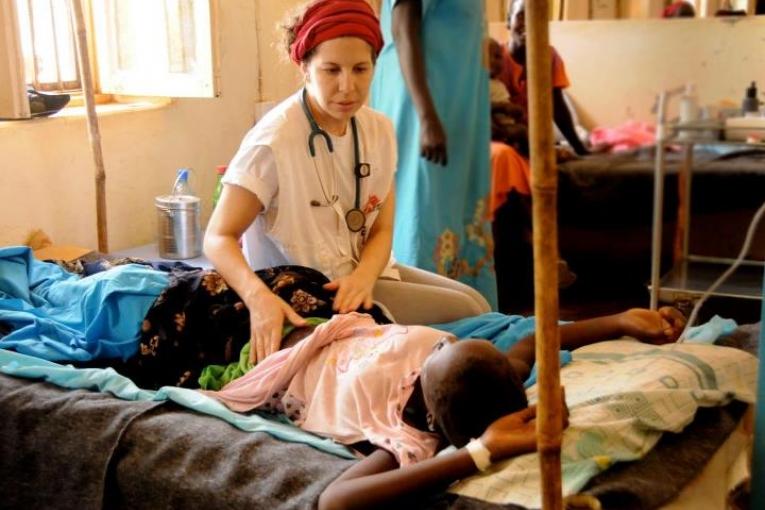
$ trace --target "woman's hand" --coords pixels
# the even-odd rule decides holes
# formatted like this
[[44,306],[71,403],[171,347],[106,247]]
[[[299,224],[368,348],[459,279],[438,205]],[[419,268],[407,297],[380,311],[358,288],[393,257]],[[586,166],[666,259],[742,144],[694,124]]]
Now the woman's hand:
[[298,327],[307,325],[306,321],[299,315],[283,300],[264,286],[253,293],[251,298],[246,301],[250,316],[251,339],[250,361],[254,363],[263,361],[267,356],[279,350],[281,344],[283,327],[285,318]]
[[448,161],[447,154],[447,143],[445,130],[436,112],[427,113],[421,120],[420,125],[420,146],[421,156],[429,161],[446,166]]
[[332,309],[342,314],[354,311],[363,306],[364,309],[370,309],[373,304],[373,288],[376,281],[376,276],[371,276],[357,268],[350,274],[332,281],[323,286],[326,290],[336,291]]
[[662,307],[657,311],[636,308],[625,311],[618,316],[623,330],[623,334],[633,337],[643,342],[658,345],[669,343],[676,341],[686,325],[686,319],[679,310],[673,307]]

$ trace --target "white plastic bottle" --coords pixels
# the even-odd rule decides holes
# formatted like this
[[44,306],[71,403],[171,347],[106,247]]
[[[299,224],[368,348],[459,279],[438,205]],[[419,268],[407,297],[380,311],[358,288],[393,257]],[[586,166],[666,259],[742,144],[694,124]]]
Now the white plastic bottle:
[[[680,100],[679,111],[679,120],[680,126],[687,126],[695,121],[699,119],[699,111],[698,100],[696,94],[694,83],[688,83]],[[679,134],[679,138],[684,139],[692,138],[698,134],[691,130],[687,129],[681,130]]]

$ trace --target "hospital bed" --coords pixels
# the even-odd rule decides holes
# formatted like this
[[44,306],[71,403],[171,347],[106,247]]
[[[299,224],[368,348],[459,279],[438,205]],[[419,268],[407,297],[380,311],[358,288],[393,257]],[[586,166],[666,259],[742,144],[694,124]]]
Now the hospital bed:
[[[305,444],[280,440],[261,432],[245,432],[218,418],[185,408],[183,399],[129,401],[87,389],[66,389],[43,381],[0,374],[0,481],[0,499],[4,508],[244,508],[314,508],[321,491],[354,461]],[[727,492],[747,475],[746,457],[750,443],[746,406],[734,402],[728,406],[705,409],[681,434],[667,434],[644,460],[633,463],[638,474],[625,465],[602,473],[580,491],[600,497],[604,508],[687,508],[688,501],[702,501],[706,504],[691,508],[721,508],[709,504],[727,497]],[[473,509],[523,508],[445,492],[415,504],[411,508],[450,508]],[[684,469],[670,477],[653,466],[679,464],[680,451],[696,452]],[[20,363],[6,357],[0,367],[3,372],[18,372]],[[759,332],[750,330],[745,335],[749,342]],[[79,370],[54,366],[51,370]]]

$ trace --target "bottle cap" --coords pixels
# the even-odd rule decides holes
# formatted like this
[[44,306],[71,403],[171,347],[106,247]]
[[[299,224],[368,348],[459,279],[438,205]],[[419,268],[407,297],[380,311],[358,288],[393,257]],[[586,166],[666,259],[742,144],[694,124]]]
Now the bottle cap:
[[189,173],[189,169],[187,168],[179,168],[177,172],[177,179],[182,180],[188,180]]
[[215,167],[216,174],[219,175],[224,175],[226,170],[227,170],[227,165],[219,165]]

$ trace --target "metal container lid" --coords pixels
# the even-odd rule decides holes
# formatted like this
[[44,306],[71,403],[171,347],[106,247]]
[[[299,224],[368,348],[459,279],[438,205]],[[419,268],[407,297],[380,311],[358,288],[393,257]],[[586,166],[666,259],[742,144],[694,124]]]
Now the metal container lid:
[[169,195],[164,195],[155,197],[155,206],[165,209],[182,210],[194,210],[199,209],[201,201],[199,197],[188,195],[178,195],[173,194]]

